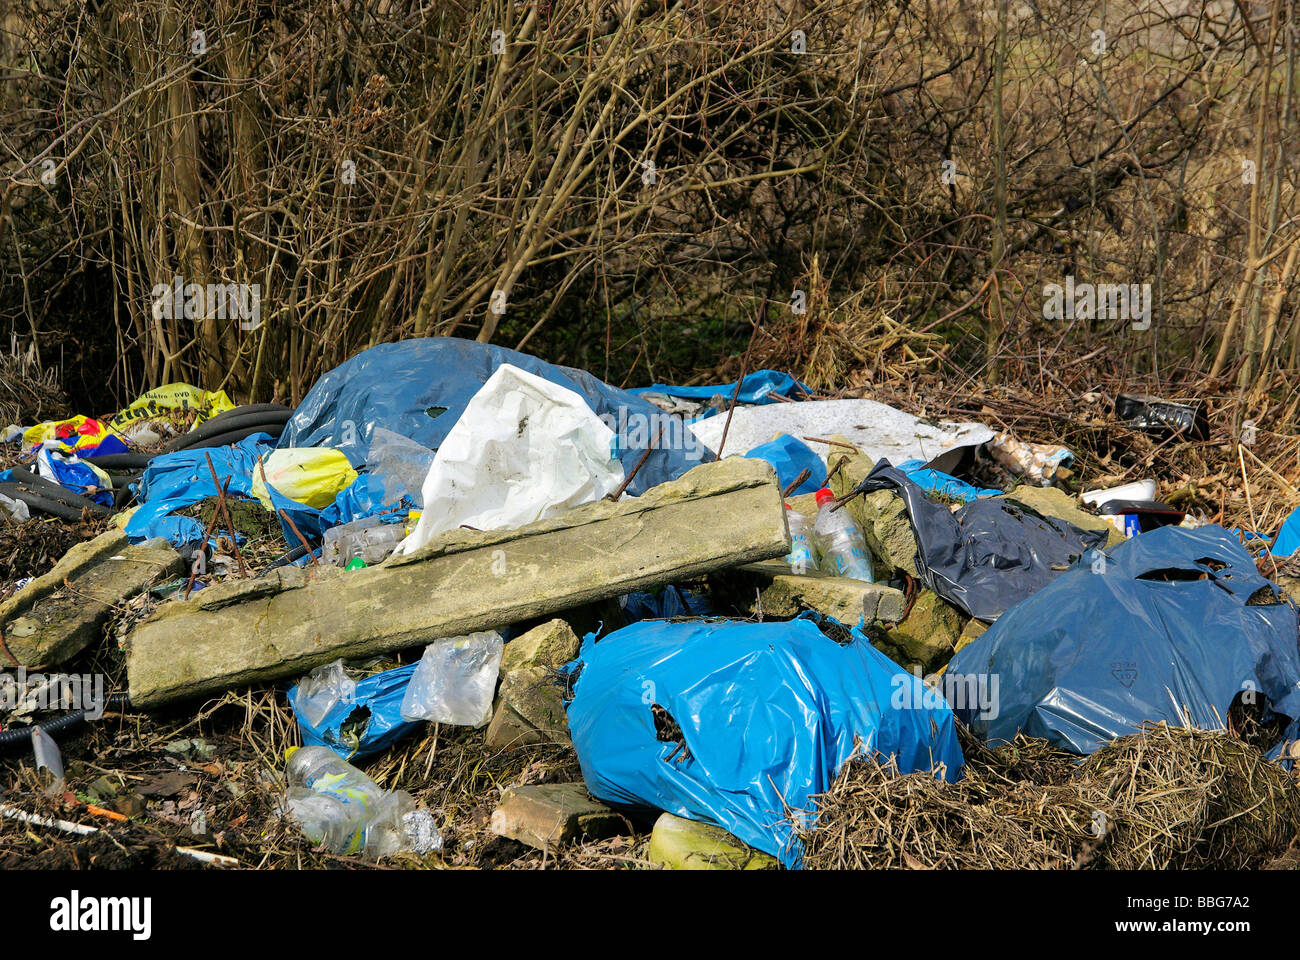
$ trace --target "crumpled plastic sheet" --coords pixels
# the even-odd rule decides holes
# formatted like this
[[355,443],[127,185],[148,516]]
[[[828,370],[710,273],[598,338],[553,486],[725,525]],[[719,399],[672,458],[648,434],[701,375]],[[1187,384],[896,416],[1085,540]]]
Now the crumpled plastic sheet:
[[987,694],[952,706],[977,734],[991,741],[1010,741],[1019,731],[1080,754],[1090,754],[1111,739],[1136,732],[1144,722],[1222,730],[1234,699],[1240,695],[1291,719],[1281,742],[1296,741],[1300,709],[1300,633],[1295,606],[1281,599],[1279,589],[1258,573],[1253,560],[1231,532],[1215,525],[1189,530],[1169,526],[1150,531],[1114,547],[1108,555],[1092,550],[1047,587],[1008,611],[984,634],[958,653],[946,668],[945,683],[964,695],[979,688]]
[[464,526],[479,530],[516,528],[613,495],[624,482],[623,464],[610,454],[614,433],[593,412],[579,394],[508,364],[503,364],[472,399],[439,448],[421,488],[425,507],[413,532],[396,548],[399,554],[411,554],[440,534]]
[[[723,455],[747,451],[772,439],[774,434],[787,433],[807,443],[824,460],[837,448],[805,438],[831,439],[833,434],[841,434],[874,460],[886,458],[894,462],[916,459],[950,473],[967,449],[991,440],[995,433],[983,424],[924,421],[884,404],[866,398],[785,403],[734,409]],[[710,448],[717,451],[728,417],[724,412],[691,423],[690,429]]]

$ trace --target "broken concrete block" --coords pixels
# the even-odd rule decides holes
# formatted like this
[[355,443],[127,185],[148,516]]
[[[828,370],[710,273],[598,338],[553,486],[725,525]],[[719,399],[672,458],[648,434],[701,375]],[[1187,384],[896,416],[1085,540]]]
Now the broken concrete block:
[[562,686],[553,668],[541,666],[516,668],[503,676],[496,710],[486,736],[488,745],[498,749],[528,743],[551,742],[571,745],[562,697]]
[[915,578],[919,576],[916,560],[919,549],[904,499],[892,490],[882,489],[854,498],[852,509],[860,523],[875,565],[875,573],[878,579],[889,579],[899,570]]
[[554,619],[531,630],[506,644],[500,664],[500,671],[503,676],[515,670],[532,667],[545,667],[556,670],[577,657],[580,647],[580,639],[565,620]]
[[493,717],[485,733],[485,743],[490,749],[501,750],[545,742],[545,738],[505,701],[498,698],[495,705]]
[[893,657],[901,666],[908,667],[919,665],[923,673],[933,672],[947,663],[953,655],[963,627],[962,616],[932,591],[921,588],[905,620],[884,630],[884,639],[901,657]]
[[814,610],[852,628],[864,617],[868,621],[896,622],[901,619],[905,605],[903,592],[888,586],[814,572],[802,575],[794,574],[789,565],[781,561],[769,562],[745,565],[718,578],[719,587],[744,600],[746,611],[756,616],[760,604],[764,617],[789,618],[807,610]]
[[1126,539],[1114,526],[1097,516],[1086,512],[1075,497],[1056,487],[1046,487],[1023,484],[1001,498],[991,498],[1015,501],[1030,507],[1042,515],[1066,521],[1084,530],[1104,530],[1108,533],[1107,548],[1113,547]]
[[128,544],[126,535],[121,529],[111,529],[89,541],[77,544],[70,548],[51,570],[42,576],[34,578],[30,583],[0,604],[0,629],[9,620],[28,610],[39,599],[64,586],[65,580],[74,579],[106,558],[124,550]]
[[489,823],[490,832],[544,850],[551,850],[576,842],[602,839],[631,832],[631,826],[623,816],[591,798],[583,783],[565,783],[521,786],[504,790],[501,805],[492,813]]
[[680,870],[754,870],[777,869],[778,861],[768,854],[753,849],[720,827],[680,818],[666,812],[659,817],[654,826],[647,852],[650,861],[669,869]]
[[130,700],[135,707],[149,707],[186,697],[218,693],[237,686],[300,675],[323,662],[372,656],[552,614],[572,607],[787,553],[790,547],[775,470],[763,461],[737,457],[704,464],[638,498],[594,503],[517,529],[446,532],[416,553],[355,572],[318,566],[280,568],[258,579],[229,581],[209,587],[190,600],[166,602],[128,637],[127,664]]
[[182,556],[164,541],[152,541],[128,547],[101,559],[67,582],[71,585],[45,591],[25,611],[2,624],[8,648],[20,664],[30,669],[44,669],[70,659],[96,639],[118,603],[133,597],[158,581],[179,575],[184,566]]

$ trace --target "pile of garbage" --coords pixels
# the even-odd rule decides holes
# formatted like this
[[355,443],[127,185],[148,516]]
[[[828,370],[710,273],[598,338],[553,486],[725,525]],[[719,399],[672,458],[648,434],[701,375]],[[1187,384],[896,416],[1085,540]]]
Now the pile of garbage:
[[[297,406],[234,403],[224,394],[177,383],[150,391],[117,413],[7,426],[0,484],[0,540],[26,528],[76,531],[0,587],[0,655],[29,674],[106,661],[119,686],[100,699],[121,711],[175,711],[258,690],[293,718],[296,743],[271,758],[280,818],[307,843],[341,858],[455,858],[471,847],[448,809],[424,802],[418,782],[367,774],[413,743],[428,743],[427,772],[448,729],[489,756],[562,756],[568,780],[522,770],[478,820],[495,842],[544,853],[632,837],[638,862],[677,867],[1003,866],[1258,864],[1300,832],[1292,765],[1300,735],[1300,620],[1287,591],[1261,574],[1244,536],[1159,502],[1155,479],[1078,493],[1071,451],[975,423],[922,419],[872,399],[825,399],[786,373],[758,370],[731,384],[625,390],[519,352],[451,337],[373,346],[322,377]],[[95,710],[40,708],[26,679],[0,729],[0,750],[33,755],[46,782],[66,784],[60,748]],[[1157,436],[1204,435],[1204,413],[1196,406],[1122,395],[1114,415]],[[1156,784],[1189,785],[1201,803],[1193,812],[1161,808]],[[0,802],[0,815],[27,823],[39,813]]]

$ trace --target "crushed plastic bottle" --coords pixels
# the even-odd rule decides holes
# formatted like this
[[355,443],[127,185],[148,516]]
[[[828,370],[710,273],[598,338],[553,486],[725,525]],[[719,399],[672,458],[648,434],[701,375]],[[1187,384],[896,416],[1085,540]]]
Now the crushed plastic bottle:
[[360,854],[374,859],[408,851],[421,855],[442,848],[442,839],[429,811],[419,808],[411,795],[403,790],[385,791],[361,771],[344,761],[327,746],[292,747],[286,752],[288,789],[287,806],[309,840],[344,855]]
[[874,583],[872,564],[862,533],[848,509],[834,509],[834,493],[826,487],[816,491],[815,498],[820,510],[814,523],[813,540],[821,559],[820,569],[834,575]]
[[379,563],[388,557],[405,537],[405,526],[401,523],[383,523],[378,516],[370,516],[331,528],[324,533],[321,558],[324,563],[347,568],[354,560],[361,559],[366,566]]
[[804,574],[817,568],[809,533],[808,524],[803,516],[786,502],[785,509],[791,540],[791,552],[783,558],[796,574]]

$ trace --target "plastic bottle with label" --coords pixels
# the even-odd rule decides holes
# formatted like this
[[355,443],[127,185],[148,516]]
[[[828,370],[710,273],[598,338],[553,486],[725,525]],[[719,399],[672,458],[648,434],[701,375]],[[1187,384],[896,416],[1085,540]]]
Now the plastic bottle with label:
[[848,509],[835,509],[833,492],[825,487],[816,492],[815,496],[819,509],[814,525],[814,543],[820,556],[820,569],[833,575],[874,583],[872,565],[862,532]]

